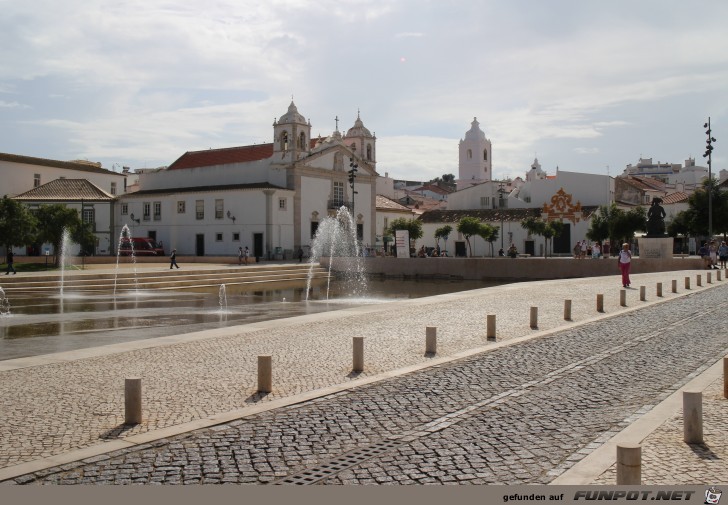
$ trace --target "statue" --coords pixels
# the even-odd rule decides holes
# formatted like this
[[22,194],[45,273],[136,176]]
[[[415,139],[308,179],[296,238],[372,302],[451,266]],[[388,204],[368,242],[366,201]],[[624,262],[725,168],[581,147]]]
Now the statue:
[[663,208],[660,204],[662,203],[662,199],[655,197],[652,201],[650,209],[648,210],[646,228],[647,233],[646,237],[665,237],[665,224],[664,219],[666,214]]

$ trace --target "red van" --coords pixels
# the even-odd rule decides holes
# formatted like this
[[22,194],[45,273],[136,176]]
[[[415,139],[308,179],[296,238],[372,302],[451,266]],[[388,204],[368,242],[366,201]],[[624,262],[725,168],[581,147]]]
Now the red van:
[[135,256],[164,256],[165,254],[164,250],[154,239],[143,237],[134,237],[130,238],[122,238],[119,248],[119,254],[123,256],[129,256],[132,252],[132,247]]

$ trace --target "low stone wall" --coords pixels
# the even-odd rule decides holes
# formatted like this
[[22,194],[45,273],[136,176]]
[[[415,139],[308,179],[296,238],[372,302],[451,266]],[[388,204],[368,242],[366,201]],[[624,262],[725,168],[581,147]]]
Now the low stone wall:
[[[467,280],[537,280],[619,275],[619,270],[616,257],[606,259],[538,258],[510,258],[506,257],[490,258],[418,258],[400,259],[392,257],[368,257],[363,259],[367,274],[391,277],[456,278]],[[694,269],[699,270],[704,269],[701,258],[695,257],[681,258],[677,257],[670,259],[647,259],[633,258],[631,272],[636,273],[645,273]],[[322,258],[321,265],[328,269],[328,258]],[[334,271],[338,267],[335,260]]]

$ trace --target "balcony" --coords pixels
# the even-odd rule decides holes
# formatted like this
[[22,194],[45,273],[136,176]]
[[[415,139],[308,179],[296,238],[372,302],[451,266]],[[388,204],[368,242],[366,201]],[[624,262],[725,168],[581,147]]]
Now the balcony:
[[345,207],[349,210],[353,209],[352,208],[351,202],[339,199],[336,199],[332,200],[328,200],[328,202],[327,209],[332,210],[332,209],[337,210],[341,207]]

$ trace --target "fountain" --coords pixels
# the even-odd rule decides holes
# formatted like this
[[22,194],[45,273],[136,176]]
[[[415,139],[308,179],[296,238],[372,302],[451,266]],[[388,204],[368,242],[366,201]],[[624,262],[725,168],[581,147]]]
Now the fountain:
[[68,256],[68,250],[71,241],[70,234],[67,228],[64,228],[62,234],[60,248],[60,267],[61,271],[60,288],[60,296],[62,300],[64,294],[64,290],[65,270],[66,260]]
[[222,313],[226,313],[228,308],[227,303],[226,287],[224,283],[220,285],[218,296],[219,300],[220,312]]
[[117,285],[117,280],[119,268],[119,263],[122,243],[125,238],[129,240],[130,252],[130,256],[133,267],[135,292],[139,292],[138,286],[136,262],[136,256],[134,250],[134,245],[131,239],[131,232],[128,226],[125,223],[121,230],[117,246],[116,265],[114,280],[114,288],[113,293],[116,297]]
[[8,299],[5,294],[4,290],[0,286],[0,316],[10,316],[10,303]]
[[356,226],[352,216],[346,207],[342,206],[337,212],[335,216],[328,216],[320,223],[312,243],[309,264],[309,273],[307,281],[307,301],[310,290],[313,270],[322,257],[329,256],[329,266],[326,299],[329,300],[331,278],[335,262],[337,270],[351,288],[350,293],[354,295],[362,295],[366,290],[366,280],[361,251],[356,235]]

